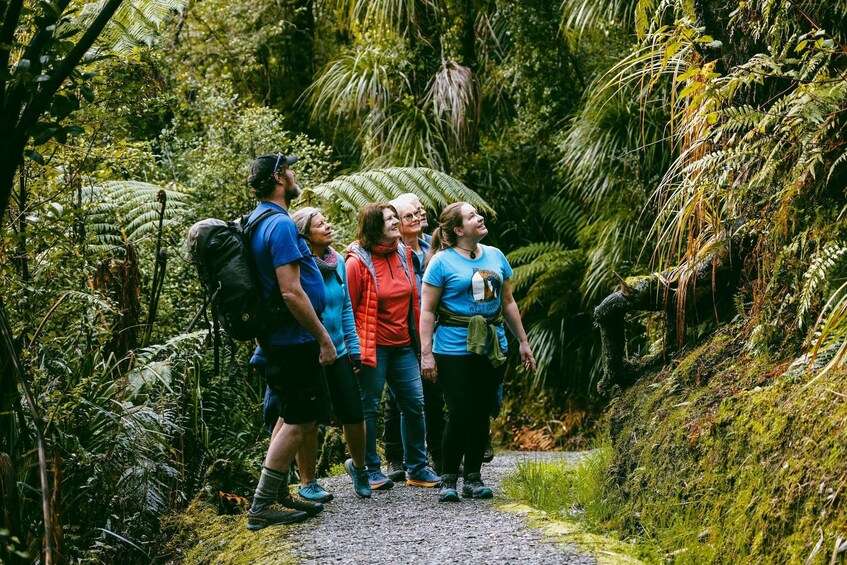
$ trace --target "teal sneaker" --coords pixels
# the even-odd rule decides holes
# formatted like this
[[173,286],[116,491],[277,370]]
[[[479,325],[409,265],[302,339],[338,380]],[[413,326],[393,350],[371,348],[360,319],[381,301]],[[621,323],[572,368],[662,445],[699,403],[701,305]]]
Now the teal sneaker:
[[460,500],[457,490],[457,485],[458,475],[454,474],[443,474],[442,479],[441,486],[438,493],[438,498],[439,502],[459,502]]
[[426,465],[425,465],[413,472],[408,472],[406,476],[407,485],[430,488],[438,486],[441,482],[441,477]]
[[481,499],[489,499],[493,497],[493,493],[491,489],[485,486],[479,473],[472,473],[464,478],[462,490],[462,496],[466,498]]
[[315,481],[311,481],[305,486],[299,488],[298,493],[300,496],[309,501],[323,503],[331,501],[333,499],[333,495],[325,490]]
[[387,490],[393,487],[394,482],[383,474],[381,470],[377,470],[368,472],[368,481],[371,490]]
[[356,495],[362,498],[371,498],[371,487],[369,483],[369,479],[368,474],[365,468],[357,469],[354,465],[352,459],[347,459],[344,464],[345,470],[352,480],[354,491]]

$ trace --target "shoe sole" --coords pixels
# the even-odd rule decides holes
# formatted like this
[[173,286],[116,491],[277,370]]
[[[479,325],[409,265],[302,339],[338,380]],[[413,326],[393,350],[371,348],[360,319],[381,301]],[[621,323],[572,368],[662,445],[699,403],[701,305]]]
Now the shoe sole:
[[370,488],[372,491],[375,490],[388,490],[392,488],[393,486],[393,482],[391,481],[387,481],[383,483],[373,484],[375,483],[370,483]]
[[456,491],[453,492],[439,497],[439,502],[460,502],[461,499]]
[[334,495],[329,493],[325,496],[313,497],[306,496],[298,490],[298,495],[302,498],[308,501],[312,502],[321,503],[321,504],[329,502],[334,499]]
[[431,488],[439,486],[442,483],[439,481],[435,482],[431,481],[424,481],[412,479],[407,478],[406,483],[407,485],[411,486],[427,488]]
[[311,517],[310,515],[305,512],[298,511],[290,516],[290,517],[280,521],[270,523],[255,524],[247,523],[246,528],[250,531],[258,531],[267,527],[279,525],[287,525],[301,522]]
[[493,491],[488,490],[478,495],[471,493],[462,492],[462,497],[466,498],[477,499],[489,499],[493,498]]

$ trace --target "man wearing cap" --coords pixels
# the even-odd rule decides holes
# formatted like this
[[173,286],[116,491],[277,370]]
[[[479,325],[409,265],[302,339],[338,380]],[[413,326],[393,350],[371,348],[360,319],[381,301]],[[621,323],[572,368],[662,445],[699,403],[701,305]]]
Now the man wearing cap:
[[333,363],[336,357],[336,350],[332,340],[322,325],[319,317],[324,307],[324,288],[323,279],[306,243],[298,234],[295,224],[288,214],[289,205],[301,193],[291,166],[299,160],[297,156],[277,153],[258,156],[250,165],[248,184],[256,194],[259,204],[250,216],[251,222],[268,209],[274,211],[253,228],[251,249],[264,297],[269,300],[273,293],[280,293],[290,315],[271,320],[267,335],[259,340],[263,355],[268,361],[265,369],[267,383],[280,399],[280,414],[285,423],[271,441],[247,520],[247,529],[256,531],[271,525],[299,522],[322,510],[321,504],[292,500],[288,491],[289,466],[302,442],[310,434],[317,422],[328,419],[330,404],[323,366]]

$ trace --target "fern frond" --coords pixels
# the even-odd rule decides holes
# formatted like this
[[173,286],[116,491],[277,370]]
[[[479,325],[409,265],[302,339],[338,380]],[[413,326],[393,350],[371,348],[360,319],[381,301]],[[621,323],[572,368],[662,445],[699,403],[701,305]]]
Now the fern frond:
[[836,242],[832,242],[825,245],[818,254],[814,256],[808,269],[804,275],[805,281],[800,296],[798,311],[798,327],[803,328],[806,316],[811,306],[812,301],[820,287],[826,288],[827,280],[834,269],[842,263],[841,259],[847,256],[847,246]]
[[483,198],[458,180],[442,172],[426,168],[396,167],[398,168],[377,169],[339,177],[329,182],[320,184],[310,189],[317,196],[331,200],[335,199],[344,207],[351,210],[357,210],[369,202],[381,201],[386,202],[404,193],[410,192],[416,194],[426,207],[438,209],[450,203],[460,201],[467,202],[486,214],[494,215],[494,211]]

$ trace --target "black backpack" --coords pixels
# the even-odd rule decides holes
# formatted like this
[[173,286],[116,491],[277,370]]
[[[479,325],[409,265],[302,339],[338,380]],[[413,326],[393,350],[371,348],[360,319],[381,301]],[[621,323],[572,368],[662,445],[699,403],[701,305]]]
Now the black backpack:
[[250,239],[255,228],[268,216],[283,213],[278,210],[271,209],[263,211],[253,222],[248,222],[249,214],[234,222],[226,222],[215,219],[206,219],[196,223],[189,230],[186,242],[186,249],[206,292],[206,299],[187,330],[191,331],[201,315],[205,315],[207,305],[211,303],[216,343],[216,362],[217,366],[218,327],[222,326],[228,336],[241,342],[263,337],[270,321],[282,319],[288,312],[279,292],[272,292],[270,299],[264,299],[251,252]]

